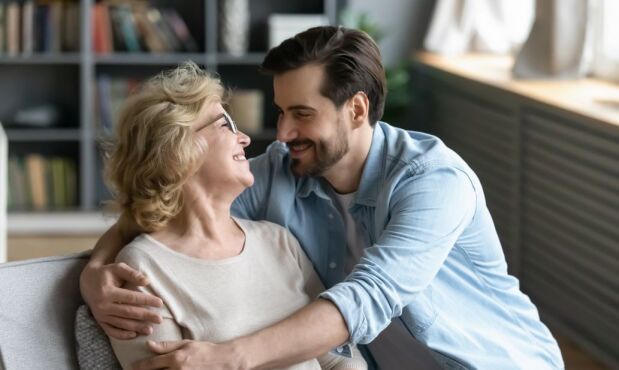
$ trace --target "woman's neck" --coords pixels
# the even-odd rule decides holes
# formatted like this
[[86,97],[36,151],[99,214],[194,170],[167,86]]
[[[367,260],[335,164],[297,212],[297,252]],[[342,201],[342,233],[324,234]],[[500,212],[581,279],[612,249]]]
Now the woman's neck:
[[232,218],[230,212],[231,200],[215,197],[204,192],[195,192],[187,191],[186,194],[183,210],[161,230],[150,235],[169,247],[181,253],[194,257],[210,260],[226,258],[237,255],[242,251],[245,241],[245,236],[243,231]]

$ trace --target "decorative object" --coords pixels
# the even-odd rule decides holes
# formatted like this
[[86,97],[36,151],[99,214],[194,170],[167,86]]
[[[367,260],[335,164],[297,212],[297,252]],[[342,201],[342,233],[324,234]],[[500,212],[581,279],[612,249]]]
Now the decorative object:
[[588,21],[590,1],[586,0],[537,0],[536,14],[533,26],[528,38],[517,56],[512,72],[515,78],[542,78],[571,79],[581,77],[585,74],[585,68],[587,53],[588,40],[592,24]]
[[249,44],[249,0],[223,0],[220,16],[220,21],[221,27],[220,31],[221,37],[221,44],[224,51],[235,56],[240,56],[247,53]]
[[248,134],[253,134],[260,133],[263,128],[263,124],[262,119],[263,115],[264,97],[263,93],[259,90],[238,90],[233,92],[229,102],[229,110],[232,117],[241,131]]
[[272,48],[278,45],[283,41],[301,32],[313,27],[320,26],[329,25],[329,21],[328,17],[322,14],[271,14],[268,19],[269,31],[269,47]]

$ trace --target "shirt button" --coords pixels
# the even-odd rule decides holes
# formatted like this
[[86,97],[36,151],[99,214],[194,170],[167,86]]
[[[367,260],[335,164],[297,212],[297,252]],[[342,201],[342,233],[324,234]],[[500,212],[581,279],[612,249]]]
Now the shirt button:
[[329,213],[328,216],[329,219],[333,219],[334,217],[332,213]]
[[336,349],[337,353],[341,353],[343,352],[343,348],[341,347],[337,347]]
[[337,264],[334,262],[330,262],[329,264],[329,268],[334,269],[336,268]]

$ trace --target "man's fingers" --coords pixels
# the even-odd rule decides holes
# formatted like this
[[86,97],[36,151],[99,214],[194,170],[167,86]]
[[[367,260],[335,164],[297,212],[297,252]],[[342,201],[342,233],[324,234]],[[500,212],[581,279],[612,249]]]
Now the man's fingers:
[[138,286],[145,286],[149,284],[149,282],[147,278],[144,274],[139,271],[134,269],[125,263],[121,262],[113,265],[112,267],[115,274],[123,280],[127,281],[134,284]]
[[113,290],[111,294],[110,294],[112,301],[130,305],[150,306],[155,307],[162,307],[163,303],[161,299],[155,296],[146,293],[120,288],[118,288]]
[[166,341],[156,342],[149,339],[146,343],[149,350],[158,354],[164,354],[180,349],[184,345],[189,342],[189,340],[173,341]]
[[141,307],[122,304],[114,304],[111,308],[109,314],[115,316],[122,318],[149,322],[159,324],[162,322],[161,316],[154,312],[149,309]]
[[106,320],[108,325],[109,324],[118,329],[138,333],[143,335],[147,335],[151,334],[153,330],[151,326],[141,321],[131,320],[118,317],[110,317]]
[[105,323],[101,323],[101,326],[104,331],[107,335],[120,340],[126,340],[131,339],[136,337],[137,335],[135,332],[123,330],[117,328],[109,324]]

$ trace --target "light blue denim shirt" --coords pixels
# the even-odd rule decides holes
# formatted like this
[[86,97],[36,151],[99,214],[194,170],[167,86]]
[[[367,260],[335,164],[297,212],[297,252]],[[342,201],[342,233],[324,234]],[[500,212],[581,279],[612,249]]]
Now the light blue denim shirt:
[[343,221],[330,197],[325,180],[307,177],[297,178],[290,172],[287,146],[278,142],[271,144],[266,153],[250,161],[256,184],[240,195],[232,207],[237,217],[268,220],[287,227],[299,240],[327,288],[321,297],[331,300],[340,310],[348,326],[351,343],[370,343],[396,316],[400,318],[413,336],[430,348],[443,367],[451,369],[555,369],[564,367],[558,345],[545,325],[541,322],[536,308],[520,290],[518,280],[508,274],[504,255],[477,176],[460,157],[435,137],[424,133],[407,131],[379,122],[375,127],[370,151],[354,201],[348,211],[364,234],[368,245],[359,263],[347,277],[344,271],[346,239]]

